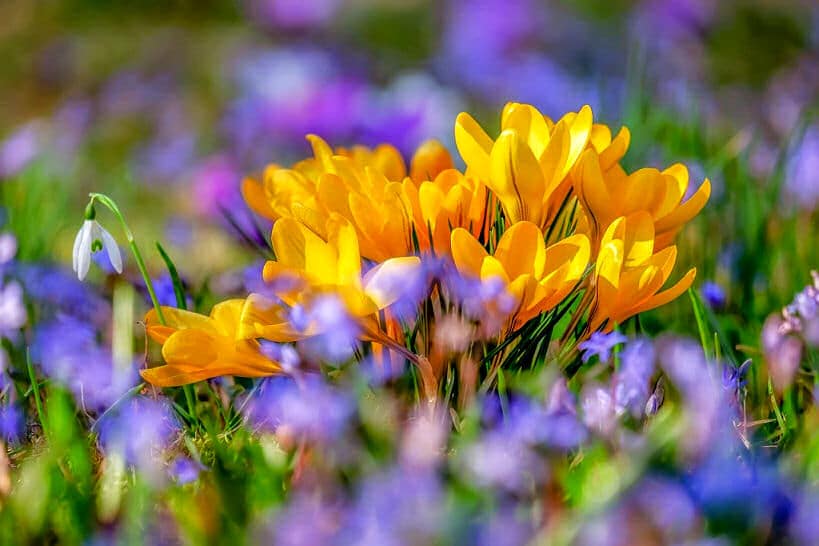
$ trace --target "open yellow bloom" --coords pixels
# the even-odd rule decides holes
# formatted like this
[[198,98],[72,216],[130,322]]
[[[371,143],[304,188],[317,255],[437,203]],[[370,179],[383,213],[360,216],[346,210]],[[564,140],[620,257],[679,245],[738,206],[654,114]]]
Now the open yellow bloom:
[[[362,262],[356,232],[345,218],[337,214],[332,214],[328,222],[328,239],[324,240],[302,223],[290,218],[284,218],[277,221],[272,231],[272,243],[277,260],[266,262],[263,272],[264,280],[275,285],[278,280],[297,280],[277,293],[287,305],[294,305],[304,301],[312,295],[329,292],[337,294],[342,300],[353,317],[366,317],[390,306],[401,297],[410,277],[419,274],[421,263],[419,257],[409,256],[389,259],[375,266],[362,275]],[[259,337],[267,337],[263,331],[259,331]]]
[[492,218],[487,188],[481,181],[466,177],[454,168],[440,172],[433,180],[424,180],[419,183],[407,177],[402,184],[402,191],[410,209],[419,250],[423,252],[431,251],[438,255],[450,255],[450,232],[457,227],[464,228],[476,237],[480,237],[482,233],[488,231]]
[[359,147],[349,149],[339,148],[334,152],[323,139],[309,134],[308,139],[313,147],[314,157],[301,161],[288,170],[272,164],[266,168],[261,181],[249,178],[243,182],[243,194],[250,207],[259,214],[273,220],[280,218],[293,218],[300,221],[322,237],[327,238],[326,224],[331,213],[337,213],[348,219],[358,233],[362,252],[365,257],[377,261],[412,253],[409,209],[401,196],[401,181],[406,175],[406,167],[398,151],[392,146],[382,145],[374,149]]
[[[262,354],[258,341],[241,337],[238,328],[246,302],[240,298],[223,302],[214,306],[209,316],[169,307],[161,308],[167,324],[160,324],[155,310],[149,311],[145,318],[147,334],[162,345],[162,354],[165,361],[164,365],[141,370],[142,377],[148,382],[159,387],[184,385],[223,375],[231,375],[247,377],[262,377],[280,373],[281,369],[279,365]],[[277,323],[286,324],[283,314],[279,313]]]
[[677,251],[676,246],[668,246],[655,253],[654,220],[648,212],[640,211],[625,217],[616,218],[604,233],[595,268],[595,300],[590,321],[590,330],[595,330],[607,320],[606,330],[610,330],[617,324],[632,316],[668,303],[680,295],[691,286],[697,271],[691,268],[676,284],[665,290],[660,291],[670,276],[676,261]]
[[613,141],[608,127],[593,124],[593,115],[589,106],[585,106],[578,112],[567,113],[556,124],[529,104],[508,103],[503,110],[500,135],[494,141],[468,113],[462,113],[456,118],[455,134],[457,147],[467,166],[467,174],[484,180],[502,204],[509,224],[528,219],[544,230],[556,217],[571,188],[571,173],[584,149],[590,145],[615,162],[621,158],[628,146],[628,131],[622,132]]
[[689,185],[689,174],[687,168],[681,164],[675,164],[662,171],[651,168],[642,168],[628,175],[617,163],[612,163],[594,150],[589,148],[581,157],[575,186],[585,213],[586,230],[590,232],[592,239],[596,240],[616,218],[640,211],[648,211],[653,221],[656,241],[655,245],[657,249],[669,246],[682,226],[698,214],[710,197],[711,189],[710,181],[706,179],[691,197],[682,202]]
[[514,301],[515,309],[509,320],[508,333],[519,328],[533,317],[556,306],[580,281],[588,264],[590,253],[589,240],[583,235],[573,235],[546,248],[543,234],[538,226],[528,221],[522,221],[513,225],[503,234],[493,255],[489,255],[485,248],[467,231],[461,228],[453,230],[451,243],[454,262],[460,273],[485,280],[497,277],[502,280]]

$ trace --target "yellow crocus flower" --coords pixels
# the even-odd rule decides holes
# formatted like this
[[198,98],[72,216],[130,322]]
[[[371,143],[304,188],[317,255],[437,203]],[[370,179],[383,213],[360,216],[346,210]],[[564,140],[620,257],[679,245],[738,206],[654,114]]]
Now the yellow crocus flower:
[[450,234],[453,228],[460,227],[465,228],[476,237],[488,230],[491,219],[489,198],[486,186],[481,181],[466,177],[460,172],[454,169],[441,171],[433,180],[426,180],[419,183],[407,177],[402,184],[402,191],[410,208],[418,245],[421,252],[431,251],[439,255],[450,255]]
[[410,254],[412,249],[411,229],[407,203],[403,200],[401,182],[406,176],[406,167],[398,151],[392,146],[382,145],[374,149],[356,146],[351,149],[338,148],[334,152],[326,142],[316,135],[307,135],[313,149],[314,157],[300,162],[288,170],[272,164],[265,171],[261,181],[248,177],[243,183],[243,194],[250,207],[256,212],[272,220],[280,218],[293,218],[302,222],[322,237],[327,238],[326,225],[330,213],[337,213],[348,219],[358,233],[362,254],[368,259],[382,261],[388,258]]
[[463,228],[452,230],[451,241],[453,260],[460,273],[485,280],[496,278],[501,279],[514,302],[514,311],[508,321],[507,335],[537,315],[554,307],[575,287],[582,277],[589,262],[590,246],[587,237],[583,235],[573,235],[546,248],[543,234],[538,226],[528,221],[522,221],[513,225],[503,234],[493,255],[489,254],[473,235]]
[[617,324],[638,313],[652,309],[670,302],[690,287],[696,275],[696,269],[691,269],[675,284],[666,290],[660,291],[670,276],[676,261],[677,251],[676,246],[669,246],[655,252],[654,220],[649,212],[642,211],[615,219],[604,233],[595,267],[595,298],[590,319],[590,330],[596,330],[607,320],[606,330],[610,330]]
[[266,282],[273,283],[282,278],[295,279],[302,282],[277,294],[289,305],[297,304],[309,293],[331,292],[340,295],[352,316],[366,317],[390,306],[401,297],[407,278],[420,273],[421,260],[415,256],[392,258],[378,264],[362,275],[362,264],[357,235],[348,220],[337,214],[331,214],[328,224],[328,239],[324,240],[302,223],[290,218],[282,218],[275,223],[272,234],[272,243],[277,260],[265,263],[263,275]]
[[695,193],[682,202],[689,185],[689,174],[687,168],[681,164],[675,164],[662,171],[651,168],[642,168],[628,175],[617,163],[613,164],[601,154],[592,149],[587,149],[580,159],[575,185],[575,189],[583,206],[586,226],[581,228],[589,233],[595,241],[616,218],[640,211],[647,211],[652,217],[656,240],[655,246],[659,249],[669,246],[683,225],[697,215],[710,197],[711,183],[706,178]]
[[[500,135],[494,141],[468,113],[460,113],[456,120],[455,135],[457,147],[467,167],[466,174],[482,179],[498,198],[502,205],[509,224],[527,220],[544,229],[553,221],[571,188],[570,173],[593,133],[593,116],[590,106],[585,106],[578,112],[569,112],[555,124],[529,104],[510,103],[503,109]],[[606,131],[599,130],[595,134],[598,145],[605,146]]]
[[[223,302],[214,306],[209,316],[169,307],[162,307],[165,324],[160,323],[155,310],[149,311],[145,317],[146,331],[151,338],[162,344],[162,354],[166,364],[141,370],[142,379],[158,387],[168,387],[188,384],[219,376],[230,375],[249,377],[260,377],[274,375],[281,372],[279,364],[266,357],[260,350],[259,342],[254,339],[246,339],[239,335],[239,326],[246,302],[240,298]],[[280,308],[276,322],[287,328],[284,314]]]

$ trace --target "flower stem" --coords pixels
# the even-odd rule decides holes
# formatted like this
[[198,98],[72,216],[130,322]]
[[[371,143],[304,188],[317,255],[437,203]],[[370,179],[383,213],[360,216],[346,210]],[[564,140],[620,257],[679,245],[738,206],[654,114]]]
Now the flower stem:
[[143,259],[132,232],[126,222],[122,213],[114,201],[104,194],[96,193],[90,193],[91,203],[98,201],[109,209],[118,219],[122,227],[131,250],[144,281],[150,297],[153,306],[156,311],[160,324],[166,324],[162,310],[157,298],[152,281],[148,273]]
[[44,433],[48,438],[48,432],[43,409],[38,382],[32,364],[29,348],[26,348],[26,362],[27,370],[32,387],[35,400],[35,404],[38,416]]

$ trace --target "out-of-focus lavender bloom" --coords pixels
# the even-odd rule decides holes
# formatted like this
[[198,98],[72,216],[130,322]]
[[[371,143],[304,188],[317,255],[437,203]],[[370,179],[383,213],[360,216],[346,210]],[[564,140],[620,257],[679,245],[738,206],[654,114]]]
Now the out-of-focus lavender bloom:
[[[233,144],[238,157],[252,165],[262,165],[274,157],[286,161],[289,149],[294,157],[303,155],[308,148],[303,139],[305,134],[314,133],[334,143],[350,140],[359,121],[372,113],[368,106],[368,87],[365,81],[342,69],[338,59],[320,50],[303,48],[264,51],[237,61],[237,82],[241,95],[229,108],[224,124],[228,140]],[[293,143],[302,143],[294,150]]]
[[[153,285],[157,299],[162,306],[178,307],[177,300],[173,280],[170,275],[166,273],[157,278],[153,279]],[[184,292],[184,282],[183,284],[183,291],[187,308],[191,308],[193,302],[190,296]],[[151,304],[150,298],[146,288],[145,297],[146,303]]]
[[667,478],[655,476],[650,476],[643,479],[631,493],[631,501],[640,507],[642,513],[648,517],[655,528],[663,533],[669,543],[681,540],[693,529],[699,516],[696,506],[682,484]]
[[720,310],[725,306],[727,299],[724,289],[718,284],[712,281],[706,281],[701,288],[701,294],[706,303],[714,310]]
[[[440,55],[436,63],[443,80],[459,85],[493,103],[511,100],[533,104],[548,115],[574,110],[581,104],[590,103],[596,108],[600,106],[596,82],[582,79],[562,68],[553,58],[542,53],[547,40],[553,41],[554,51],[569,57],[582,55],[586,62],[596,63],[595,57],[587,52],[569,51],[574,44],[569,37],[590,30],[586,28],[577,28],[584,23],[556,5],[547,5],[530,0],[485,0],[475,1],[457,0],[448,4],[445,16]],[[544,35],[540,30],[547,25],[555,31]]]
[[815,210],[819,204],[819,125],[815,124],[808,127],[797,146],[789,158],[786,169],[786,178],[784,188],[792,203],[805,210]]
[[0,267],[12,261],[17,253],[17,240],[13,233],[4,232],[6,233],[0,233]]
[[805,545],[812,544],[819,535],[819,495],[815,490],[806,487],[796,496],[795,509],[789,523],[789,534],[794,544]]
[[787,326],[787,322],[780,316],[775,314],[769,316],[763,325],[761,335],[761,342],[763,351],[774,386],[780,391],[788,387],[792,382],[799,367],[802,357],[803,348],[801,340],[789,333],[782,333]]
[[582,360],[585,363],[595,356],[603,363],[608,363],[610,359],[612,350],[618,345],[627,342],[627,337],[617,331],[613,331],[608,333],[597,332],[592,333],[589,339],[579,344],[578,347],[583,351]]
[[204,216],[211,218],[219,218],[225,209],[234,209],[233,205],[241,204],[242,200],[240,190],[240,184],[242,177],[241,171],[233,161],[226,155],[218,155],[204,159],[194,171],[192,177],[192,181],[195,209]]
[[788,483],[778,473],[774,466],[764,459],[753,461],[738,457],[723,443],[719,443],[705,460],[696,466],[691,474],[686,477],[688,487],[698,504],[708,513],[713,516],[730,516],[757,524],[781,523],[777,519],[786,518],[792,507]]
[[654,372],[655,351],[652,343],[646,339],[635,339],[627,344],[620,356],[620,366],[614,377],[614,398],[615,410],[619,416],[628,411],[635,417],[639,417],[644,409],[649,396],[650,380]]
[[202,464],[187,457],[182,456],[175,459],[171,465],[170,470],[170,474],[176,482],[183,485],[194,482],[198,479],[202,471],[207,470]]
[[0,279],[0,338],[5,337],[14,340],[18,337],[19,331],[27,322],[27,313],[23,296],[23,290],[21,285],[15,281],[11,281],[4,283]]
[[[295,492],[288,505],[277,512],[270,536],[256,536],[257,543],[274,544],[285,546],[326,546],[339,543],[337,538],[343,523],[346,518],[346,512],[342,506],[327,502],[318,495]],[[258,535],[265,535],[269,534],[263,531]]]
[[340,543],[366,546],[399,546],[413,544],[428,544],[435,543],[448,517],[443,505],[444,491],[436,474],[422,469],[397,467],[369,477],[362,483],[344,529],[340,536]]
[[586,440],[588,433],[587,429],[580,421],[577,415],[575,398],[566,386],[565,379],[561,378],[553,384],[546,407],[526,398],[515,397],[510,401],[508,411],[502,427],[496,429],[509,437],[513,437],[528,445],[565,450],[576,448]]
[[4,403],[0,402],[0,437],[6,442],[12,444],[17,444],[22,438],[24,432],[25,424],[24,416],[19,406],[14,403]]
[[290,316],[290,322],[296,330],[303,331],[310,329],[318,333],[298,342],[300,352],[307,357],[332,363],[341,363],[351,358],[358,344],[358,336],[360,332],[360,326],[349,314],[343,302],[337,297],[333,295],[323,295],[310,302],[307,307],[293,306]]
[[504,507],[491,515],[488,520],[482,522],[475,535],[475,544],[482,546],[523,546],[531,543],[534,530],[530,522],[518,515],[512,507]]
[[0,178],[5,178],[13,176],[19,172],[34,159],[40,151],[43,143],[44,129],[42,122],[34,121],[24,125],[6,137],[0,144]]
[[264,355],[280,364],[282,369],[286,373],[291,373],[297,369],[300,364],[300,358],[295,348],[291,345],[278,343],[262,340],[261,343],[261,351]]
[[323,26],[330,22],[344,0],[246,0],[246,4],[250,16],[255,23],[285,29],[304,30]]
[[440,269],[438,264],[433,260],[429,260],[429,263],[422,263],[421,267],[411,272],[401,269],[383,270],[379,271],[377,277],[368,284],[368,289],[374,293],[397,294],[397,299],[390,306],[390,312],[399,319],[410,321],[414,319],[417,314],[419,305],[429,293],[431,282]]
[[463,101],[453,90],[443,87],[427,75],[413,73],[400,76],[387,87],[382,90],[373,91],[369,101],[373,115],[361,117],[361,140],[365,143],[373,146],[386,141],[395,146],[408,158],[425,139],[435,138],[447,144],[453,144],[451,122],[463,108]]
[[167,401],[160,399],[154,399],[138,396],[124,403],[112,413],[105,416],[99,427],[101,445],[107,453],[120,452],[128,464],[149,475],[157,473],[162,465],[162,455],[179,431],[179,424]]
[[543,479],[546,469],[539,461],[535,454],[529,446],[507,435],[501,430],[486,432],[479,440],[464,449],[458,463],[459,470],[466,472],[469,479],[474,480],[480,487],[495,488],[508,491],[520,491]]
[[492,337],[497,335],[510,314],[514,310],[515,300],[507,290],[504,282],[498,278],[478,279],[473,277],[461,275],[455,268],[445,264],[440,277],[447,290],[448,295],[461,309],[466,318],[478,322],[478,334],[482,337]]
[[292,380],[282,377],[268,379],[263,381],[244,407],[245,415],[254,428],[278,433],[295,435],[316,442],[329,442],[343,434],[353,411],[353,405],[346,393],[326,384],[316,377],[306,376],[298,384]]
[[79,405],[89,411],[103,411],[136,383],[136,367],[125,370],[114,370],[110,349],[100,347],[97,343],[95,330],[87,323],[63,314],[56,320],[39,324],[36,329],[32,351],[32,356],[47,376],[66,385],[72,392]]
[[609,389],[599,385],[590,384],[585,387],[581,394],[581,402],[583,422],[591,429],[604,436],[609,435],[615,429],[617,413],[616,412],[614,399]]
[[436,413],[419,410],[414,417],[409,420],[404,430],[401,445],[401,454],[400,458],[403,465],[409,468],[420,468],[431,469],[444,459],[449,429],[448,424],[442,416]]
[[20,279],[29,298],[35,301],[47,317],[58,314],[69,315],[90,324],[100,327],[109,324],[110,310],[109,304],[95,292],[89,284],[80,282],[76,277],[60,267],[47,264],[17,264],[14,270],[15,276]]

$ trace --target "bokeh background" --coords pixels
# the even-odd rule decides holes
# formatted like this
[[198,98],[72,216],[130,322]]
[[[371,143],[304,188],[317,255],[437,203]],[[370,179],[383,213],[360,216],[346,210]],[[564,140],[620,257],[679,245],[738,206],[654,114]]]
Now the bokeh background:
[[[489,127],[496,126],[505,101],[528,101],[552,117],[590,103],[597,118],[615,128],[626,123],[634,134],[626,166],[687,164],[698,181],[710,177],[715,194],[705,212],[684,234],[682,264],[699,266],[698,284],[710,280],[725,294],[724,313],[731,316],[732,342],[756,340],[762,318],[807,282],[809,266],[818,264],[816,210],[819,205],[819,125],[815,119],[819,87],[819,8],[811,0],[643,0],[536,1],[532,0],[267,0],[133,1],[70,0],[34,2],[21,0],[4,3],[0,31],[0,162],[4,224],[19,237],[19,260],[66,264],[88,191],[103,191],[117,199],[144,245],[158,239],[169,249],[186,281],[222,293],[238,290],[256,258],[241,242],[267,232],[245,209],[238,189],[241,177],[271,162],[289,163],[310,153],[303,135],[314,131],[335,145],[393,143],[406,154],[427,137],[451,144],[454,115],[466,109]],[[652,316],[655,329],[678,326],[691,331],[691,320],[676,321],[687,301]],[[149,262],[160,272],[159,255],[149,251]]]

